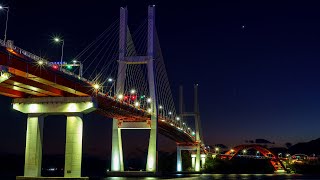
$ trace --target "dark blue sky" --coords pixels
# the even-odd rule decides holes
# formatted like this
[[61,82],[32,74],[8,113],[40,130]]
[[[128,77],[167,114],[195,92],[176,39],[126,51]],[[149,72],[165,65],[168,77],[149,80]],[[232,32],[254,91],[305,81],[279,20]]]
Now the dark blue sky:
[[[62,34],[66,40],[65,55],[70,58],[75,56],[93,40],[117,18],[120,4],[127,4],[129,11],[129,25],[134,26],[146,17],[147,4],[154,2],[157,6],[157,28],[171,85],[176,97],[179,84],[184,84],[186,91],[187,103],[192,107],[192,93],[193,83],[199,83],[200,99],[200,110],[204,137],[207,144],[223,143],[229,145],[235,145],[243,142],[248,139],[264,138],[282,145],[286,142],[293,142],[308,141],[320,137],[318,129],[320,125],[320,70],[320,12],[318,8],[320,4],[315,1],[294,1],[290,0],[274,1],[267,0],[263,1],[180,1],[165,0],[151,1],[129,1],[117,2],[92,0],[89,2],[71,1],[5,1],[10,7],[8,38],[13,39],[18,46],[53,59],[58,59],[60,55],[60,49],[50,43],[50,35],[55,34]],[[6,147],[0,149],[8,152],[12,147],[23,153],[26,123],[25,116],[10,110],[10,99],[1,97],[1,116],[0,139]],[[87,121],[87,132],[92,132],[85,138],[93,140],[101,136],[105,144],[93,143],[87,146],[87,152],[104,151],[109,151],[111,123],[103,121],[101,117],[94,117],[92,123]],[[65,125],[63,120],[56,121],[49,119],[44,131],[48,131],[48,139],[55,140],[55,132],[60,139],[57,146],[62,147]],[[0,32],[4,31],[5,14],[0,12]]]

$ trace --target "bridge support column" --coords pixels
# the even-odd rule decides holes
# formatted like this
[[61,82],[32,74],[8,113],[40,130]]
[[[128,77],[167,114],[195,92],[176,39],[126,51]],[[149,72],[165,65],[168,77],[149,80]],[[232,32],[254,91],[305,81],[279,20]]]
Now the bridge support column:
[[81,177],[82,144],[82,130],[83,126],[82,121],[82,113],[89,113],[97,109],[97,101],[91,97],[46,97],[44,98],[22,98],[14,99],[12,104],[14,109],[23,113],[28,114],[28,119],[26,141],[26,147],[25,168],[24,177],[37,177],[41,175],[42,142],[43,117],[51,115],[67,115],[67,123],[65,161],[65,177],[70,177],[77,178]]
[[181,150],[179,146],[177,146],[177,170],[178,172],[182,171],[182,163],[181,154]]
[[201,167],[202,169],[205,168],[206,154],[201,154]]
[[195,171],[198,172],[200,171],[200,144],[198,144],[196,148],[196,152],[195,165]]
[[82,115],[71,115],[67,117],[66,140],[65,155],[65,160],[64,177],[81,177],[81,172],[82,152],[82,144],[83,128]]
[[157,160],[158,162],[157,155],[157,123],[157,119],[155,116],[156,120],[151,120],[151,125],[149,141],[148,153],[147,160],[146,171],[152,172],[156,172],[157,170]]
[[118,121],[117,119],[113,119],[113,123],[112,138],[112,152],[111,167],[111,171],[124,171],[123,158],[122,145],[121,130],[118,126]]
[[191,159],[192,169],[195,169],[195,162],[196,154],[191,154]]
[[24,176],[35,177],[40,177],[41,175],[42,152],[43,127],[43,116],[39,115],[34,115],[30,114],[28,115],[27,124],[26,140],[25,157]]

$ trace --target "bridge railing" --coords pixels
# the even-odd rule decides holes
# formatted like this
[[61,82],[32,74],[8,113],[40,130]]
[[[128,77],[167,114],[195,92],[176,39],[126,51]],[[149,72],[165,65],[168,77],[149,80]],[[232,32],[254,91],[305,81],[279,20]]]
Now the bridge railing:
[[[51,67],[52,65],[50,61],[48,60],[31,53],[23,49],[18,47],[13,44],[13,41],[7,40],[9,41],[5,42],[4,41],[0,39],[0,45],[7,48],[11,49],[15,52],[19,54],[21,54],[29,58],[38,62],[42,61],[42,64],[46,66]],[[94,83],[85,78],[79,76],[79,75],[72,72],[68,71],[64,69],[59,69],[59,71],[60,71],[71,76],[73,76],[83,81],[88,83],[92,84]]]

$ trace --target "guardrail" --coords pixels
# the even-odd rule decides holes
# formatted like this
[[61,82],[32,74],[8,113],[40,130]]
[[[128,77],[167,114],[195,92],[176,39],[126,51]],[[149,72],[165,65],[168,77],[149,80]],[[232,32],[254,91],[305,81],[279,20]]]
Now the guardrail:
[[[13,41],[7,40],[9,41],[5,42],[4,41],[0,39],[0,45],[7,48],[11,49],[17,53],[21,54],[31,59],[36,61],[37,62],[42,61],[42,64],[48,67],[51,67],[52,65],[50,61],[46,59],[40,57],[25,50],[14,45],[13,46]],[[82,77],[72,72],[68,71],[64,69],[60,69],[57,71],[59,71],[79,79],[85,82],[92,84],[94,84],[94,83],[85,78]]]

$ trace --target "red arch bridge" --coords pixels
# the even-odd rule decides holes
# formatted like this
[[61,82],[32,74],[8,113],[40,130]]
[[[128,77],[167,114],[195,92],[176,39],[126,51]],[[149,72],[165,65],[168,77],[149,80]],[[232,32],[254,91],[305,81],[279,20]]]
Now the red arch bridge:
[[[262,157],[268,159],[270,163],[274,169],[275,172],[285,172],[286,168],[282,162],[280,158],[278,158],[278,156],[270,151],[270,150],[260,145],[256,144],[242,144],[244,145],[239,145],[233,148],[224,154],[222,154],[219,156],[223,159],[228,159],[230,160],[236,157],[251,158],[255,158],[259,157],[260,158]],[[260,153],[258,154],[261,156],[253,155],[246,155],[246,152],[251,149],[255,150]]]

